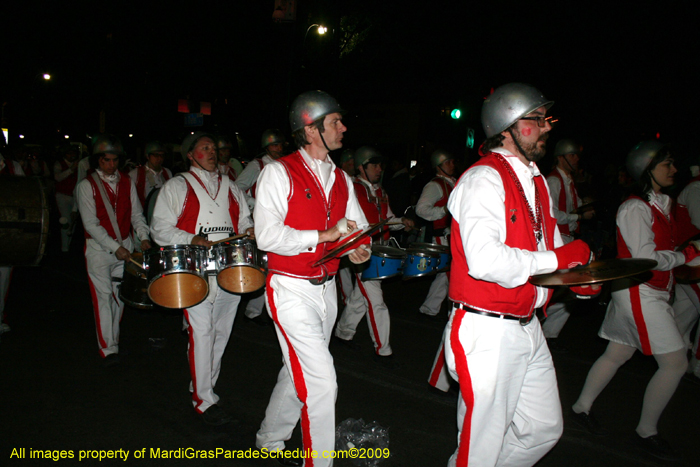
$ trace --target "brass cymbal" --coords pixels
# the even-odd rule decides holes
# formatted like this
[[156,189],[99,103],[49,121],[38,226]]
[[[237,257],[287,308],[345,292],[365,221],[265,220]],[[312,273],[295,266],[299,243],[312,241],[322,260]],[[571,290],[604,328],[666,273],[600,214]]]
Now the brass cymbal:
[[591,284],[613,280],[636,275],[650,270],[656,267],[657,263],[655,260],[645,259],[612,259],[595,261],[587,265],[569,269],[558,270],[552,273],[537,275],[530,277],[529,282],[536,285],[545,286],[559,286],[563,285],[567,286]]
[[352,233],[346,241],[339,241],[337,246],[318,261],[313,264],[313,266],[317,266],[326,262],[334,258],[343,251],[352,246],[358,243],[365,238],[373,234],[385,225],[389,219],[385,219],[377,223],[371,225],[359,235],[352,237]]

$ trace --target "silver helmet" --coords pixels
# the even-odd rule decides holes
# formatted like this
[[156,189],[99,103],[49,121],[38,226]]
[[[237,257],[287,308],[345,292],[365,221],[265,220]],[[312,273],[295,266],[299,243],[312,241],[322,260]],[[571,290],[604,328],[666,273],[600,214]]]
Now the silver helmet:
[[301,93],[292,103],[289,116],[291,129],[294,132],[329,114],[337,112],[342,114],[344,111],[333,97],[323,91],[318,90]]
[[124,154],[123,146],[119,138],[111,134],[100,134],[94,138],[92,150],[93,155],[105,153],[115,154],[119,156]]
[[263,132],[261,140],[261,146],[264,150],[268,146],[274,144],[285,144],[285,138],[283,134],[280,130],[276,129],[268,129]]
[[432,168],[436,168],[446,161],[454,159],[453,155],[445,151],[441,150],[437,150],[432,153],[431,158],[431,164]]
[[181,145],[180,150],[182,156],[184,160],[188,160],[187,154],[194,149],[196,142],[200,139],[204,137],[208,137],[214,141],[214,137],[210,134],[202,131],[198,131],[192,134],[188,134],[184,139]]
[[563,139],[558,141],[555,147],[554,152],[554,157],[563,156],[570,154],[574,154],[581,155],[583,151],[582,145],[578,144],[574,141],[570,139]]
[[345,162],[352,161],[354,162],[354,157],[355,151],[352,149],[345,149],[342,153],[341,155],[340,162],[341,165],[345,163]]
[[482,109],[481,120],[487,139],[504,131],[521,118],[542,106],[548,109],[555,103],[545,98],[541,92],[532,86],[521,83],[511,83],[499,87],[489,96],[485,100]]
[[217,149],[232,149],[233,147],[231,140],[228,136],[227,136],[220,135],[215,138],[215,144],[216,142]]
[[639,181],[651,162],[657,155],[662,148],[666,146],[666,145],[656,140],[642,141],[634,147],[627,156],[626,163],[627,170],[630,175],[635,181]]
[[146,156],[150,155],[151,153],[158,152],[163,152],[163,153],[167,152],[165,145],[159,141],[151,141],[145,144],[145,152]]
[[382,158],[381,154],[375,149],[368,146],[364,146],[357,149],[354,154],[354,163],[355,169],[357,169],[371,160],[377,158]]

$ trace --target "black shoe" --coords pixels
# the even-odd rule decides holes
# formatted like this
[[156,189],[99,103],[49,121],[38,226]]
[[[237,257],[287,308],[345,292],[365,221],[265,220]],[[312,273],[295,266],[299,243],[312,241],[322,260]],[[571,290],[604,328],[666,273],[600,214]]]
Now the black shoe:
[[215,404],[209,407],[206,411],[201,414],[202,419],[206,424],[214,426],[220,426],[232,422],[232,417],[218,405]]
[[344,347],[351,350],[356,351],[360,351],[361,347],[360,345],[356,343],[351,340],[348,340],[340,338],[334,335],[332,338],[332,340]]
[[289,467],[301,467],[303,464],[303,459],[300,458],[284,457],[283,453],[290,451],[285,449],[278,452],[277,460],[278,464]]
[[656,458],[668,461],[677,461],[681,460],[681,457],[673,451],[669,443],[658,435],[654,435],[644,438],[635,433],[637,444],[640,449]]
[[585,412],[575,413],[572,408],[571,413],[571,419],[575,422],[581,427],[585,429],[590,433],[597,436],[606,436],[609,434],[607,430],[602,427],[591,413],[586,414]]
[[246,317],[247,320],[259,326],[264,327],[269,325],[270,323],[270,319],[263,313],[253,318]]
[[399,368],[400,364],[396,362],[393,355],[386,356],[382,356],[377,354],[373,354],[373,360],[378,364],[386,368],[391,370]]
[[547,338],[546,340],[549,348],[551,352],[564,353],[568,353],[569,349],[559,343],[557,338]]
[[107,368],[115,366],[119,364],[120,363],[120,359],[118,354],[115,353],[107,355],[103,360],[102,363],[105,368]]

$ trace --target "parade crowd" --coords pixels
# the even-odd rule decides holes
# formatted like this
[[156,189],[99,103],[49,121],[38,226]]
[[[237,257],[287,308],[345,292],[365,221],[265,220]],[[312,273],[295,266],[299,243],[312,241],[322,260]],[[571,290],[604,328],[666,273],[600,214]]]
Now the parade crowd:
[[[686,186],[677,186],[674,147],[652,139],[631,147],[624,164],[613,168],[608,187],[590,181],[603,173],[586,173],[584,143],[559,134],[550,143],[552,101],[530,84],[510,83],[497,88],[484,100],[481,119],[486,137],[473,164],[449,150],[437,147],[414,166],[373,146],[344,147],[344,109],[328,92],[311,91],[300,94],[289,107],[290,138],[276,128],[262,132],[258,157],[238,161],[236,144],[227,136],[198,131],[187,134],[178,146],[150,140],[139,151],[142,160],[128,159],[122,140],[113,134],[95,134],[89,146],[68,144],[55,148],[55,161],[49,163],[35,146],[17,145],[0,148],[0,184],[11,177],[42,178],[65,255],[84,233],[84,250],[101,364],[108,368],[120,365],[120,322],[126,305],[151,309],[158,306],[182,309],[192,408],[205,424],[220,426],[231,422],[235,413],[221,406],[215,390],[223,358],[243,296],[245,318],[262,326],[273,325],[284,360],[254,441],[256,448],[282,452],[299,424],[304,450],[332,451],[335,447],[337,381],[330,341],[352,350],[361,348],[353,339],[364,317],[374,346],[373,362],[389,372],[400,366],[391,347],[391,313],[383,297],[382,282],[397,277],[433,277],[427,296],[415,310],[422,319],[447,323],[426,380],[432,389],[457,398],[457,446],[448,466],[531,466],[551,450],[563,434],[563,410],[570,413],[569,419],[594,436],[608,436],[604,420],[595,417],[594,403],[623,364],[637,352],[653,357],[659,367],[646,386],[634,437],[641,452],[667,462],[681,458],[656,427],[682,378],[700,383],[700,291],[692,272],[700,260],[700,158],[687,158]],[[610,342],[591,368],[575,404],[562,410],[552,353],[568,351],[559,338],[577,300],[608,305],[598,336]],[[655,261],[651,271],[604,282],[547,287],[533,284],[530,278],[613,258]],[[2,318],[13,266],[0,260],[0,334],[12,331]],[[278,457],[281,465],[328,466],[333,460]],[[127,277],[148,288],[148,296],[128,296]],[[553,166],[537,166],[547,153]]]

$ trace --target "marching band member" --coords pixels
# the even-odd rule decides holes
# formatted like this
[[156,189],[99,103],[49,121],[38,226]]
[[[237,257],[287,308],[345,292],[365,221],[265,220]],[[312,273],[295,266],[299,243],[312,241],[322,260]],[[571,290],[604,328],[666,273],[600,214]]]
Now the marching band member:
[[[267,306],[274,322],[284,361],[256,440],[256,447],[275,451],[283,450],[297,422],[301,419],[303,450],[333,451],[335,443],[335,404],[337,385],[333,359],[328,348],[337,313],[336,283],[333,276],[337,273],[339,258],[315,266],[319,260],[334,247],[341,235],[342,219],[347,219],[348,229],[363,228],[368,225],[356,197],[351,179],[334,164],[328,154],[332,150],[340,148],[346,127],[342,123],[342,110],[334,98],[322,91],[309,91],[297,97],[291,106],[290,122],[296,144],[299,150],[264,167],[258,180],[255,214],[257,245],[268,253]],[[348,255],[353,263],[360,263],[369,259],[370,253],[362,248],[356,248]],[[304,461],[307,467],[332,466],[333,459],[320,457]],[[284,465],[302,465],[295,459],[280,459]]]
[[[228,177],[217,170],[217,149],[212,136],[201,131],[186,136],[181,146],[181,154],[191,162],[190,170],[173,178],[166,183],[159,194],[152,219],[151,232],[156,243],[160,245],[189,244],[210,247],[213,241],[220,240],[239,233],[253,234],[253,225],[243,193]],[[183,310],[188,324],[188,358],[192,380],[190,386],[193,406],[204,422],[211,425],[222,425],[232,421],[231,415],[218,405],[219,397],[214,391],[221,367],[221,360],[230,336],[241,296],[219,288],[215,276],[209,276],[209,294],[201,303]],[[208,232],[206,236],[198,234],[204,230]]]

